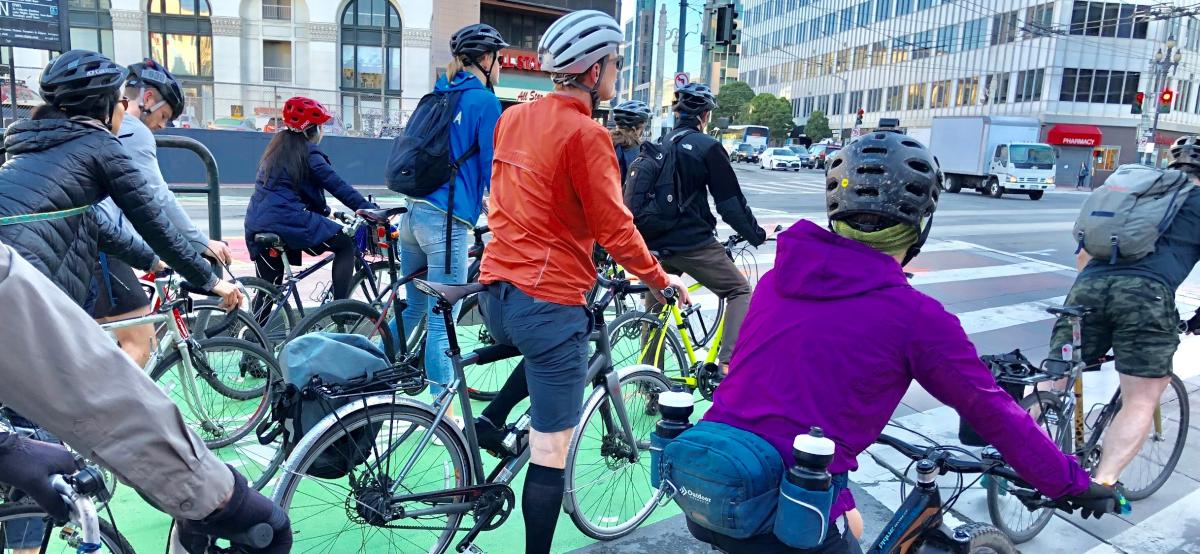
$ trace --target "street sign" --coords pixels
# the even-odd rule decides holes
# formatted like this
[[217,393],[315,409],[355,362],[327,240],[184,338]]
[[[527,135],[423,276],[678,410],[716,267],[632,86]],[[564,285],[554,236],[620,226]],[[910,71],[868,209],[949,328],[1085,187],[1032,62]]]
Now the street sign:
[[852,138],[856,138],[860,137],[861,133],[861,127],[855,126],[851,131],[851,136]]
[[0,46],[64,52],[70,49],[70,43],[67,6],[67,0],[0,0]]
[[1142,150],[1148,143],[1148,137],[1143,135],[1138,137],[1137,146],[1137,150]]
[[674,81],[676,89],[682,88],[686,86],[690,83],[690,77],[688,73],[684,72],[680,72],[675,74]]
[[1143,152],[1149,154],[1153,153],[1154,149],[1154,144],[1147,142],[1139,147]]

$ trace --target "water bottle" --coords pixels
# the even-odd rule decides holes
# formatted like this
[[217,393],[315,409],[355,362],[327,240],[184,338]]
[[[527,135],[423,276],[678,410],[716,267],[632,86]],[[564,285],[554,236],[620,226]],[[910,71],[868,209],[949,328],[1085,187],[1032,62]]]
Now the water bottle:
[[793,457],[796,464],[791,467],[780,484],[780,496],[774,530],[775,535],[784,543],[794,548],[803,549],[815,548],[824,542],[830,524],[829,515],[837,491],[832,488],[832,475],[827,471],[835,451],[835,443],[825,436],[819,427],[812,427],[807,434],[797,435],[793,443]]
[[657,489],[661,480],[661,470],[660,465],[664,449],[670,442],[692,426],[690,419],[694,409],[694,402],[693,395],[680,389],[670,391],[659,394],[658,399],[659,410],[662,417],[656,425],[655,431],[651,433],[651,485]]

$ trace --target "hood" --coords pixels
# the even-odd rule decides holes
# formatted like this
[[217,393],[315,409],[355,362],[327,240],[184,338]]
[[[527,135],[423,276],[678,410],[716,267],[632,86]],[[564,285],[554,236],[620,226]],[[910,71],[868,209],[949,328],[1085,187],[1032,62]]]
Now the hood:
[[435,85],[435,90],[440,92],[455,91],[461,91],[473,89],[479,89],[486,90],[484,84],[474,75],[465,71],[460,71],[454,77],[453,81],[448,81],[445,76],[439,78]]
[[49,149],[98,131],[103,132],[109,132],[96,122],[90,120],[86,121],[53,119],[43,120],[22,120],[9,126],[4,136],[4,146],[8,153],[13,155],[40,151]]
[[855,296],[884,288],[909,286],[900,264],[893,258],[855,241],[839,236],[807,220],[800,220],[778,236],[775,289],[780,295],[791,298],[817,300],[831,300]]

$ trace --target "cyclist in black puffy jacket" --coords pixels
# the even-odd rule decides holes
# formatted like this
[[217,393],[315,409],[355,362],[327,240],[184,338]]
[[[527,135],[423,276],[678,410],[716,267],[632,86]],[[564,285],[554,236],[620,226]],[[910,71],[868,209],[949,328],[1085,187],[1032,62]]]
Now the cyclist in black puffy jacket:
[[726,373],[742,322],[749,308],[751,289],[745,277],[729,257],[715,237],[717,223],[706,197],[710,194],[721,218],[754,247],[766,241],[766,235],[748,206],[726,152],[717,139],[702,132],[717,104],[711,89],[703,84],[693,83],[676,90],[674,107],[677,123],[669,137],[686,130],[694,131],[681,138],[676,149],[676,168],[679,174],[680,194],[686,206],[678,224],[667,234],[646,238],[647,245],[658,254],[665,269],[674,274],[686,273],[727,303],[722,343],[718,354],[722,375]]
[[645,124],[649,121],[651,114],[649,106],[642,101],[630,100],[622,103],[613,108],[612,115],[616,126],[610,132],[621,170],[622,186],[626,181],[630,166],[639,153]]

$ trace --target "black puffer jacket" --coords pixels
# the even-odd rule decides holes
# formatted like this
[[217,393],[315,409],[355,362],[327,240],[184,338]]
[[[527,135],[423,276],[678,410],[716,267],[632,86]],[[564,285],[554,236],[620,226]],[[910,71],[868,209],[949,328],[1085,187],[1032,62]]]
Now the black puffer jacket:
[[[53,212],[94,204],[111,195],[142,238],[187,280],[208,289],[217,283],[210,268],[152,201],[141,176],[115,136],[94,120],[22,120],[10,126],[3,139],[8,159],[0,168],[0,216]],[[81,214],[55,220],[0,226],[0,241],[12,247],[81,305],[85,302],[91,281],[98,268],[98,252],[102,251],[118,257],[137,267],[148,268],[156,258],[143,244],[136,245],[113,228],[100,225],[91,209]]]

